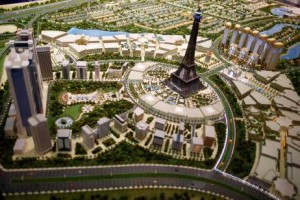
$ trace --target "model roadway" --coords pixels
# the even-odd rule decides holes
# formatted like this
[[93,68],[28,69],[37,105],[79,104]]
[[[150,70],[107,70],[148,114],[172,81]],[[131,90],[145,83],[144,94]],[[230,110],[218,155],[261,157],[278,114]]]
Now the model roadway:
[[177,188],[193,190],[201,190],[214,192],[235,199],[274,199],[266,193],[259,189],[243,181],[238,181],[226,174],[215,170],[203,170],[191,167],[148,164],[139,164],[137,165],[122,165],[87,167],[63,168],[30,169],[10,170],[0,170],[0,185],[2,193],[8,194],[12,193],[27,194],[36,192],[41,193],[51,191],[70,192],[68,191],[105,190],[139,188]]
[[[214,43],[214,52],[218,58],[227,64],[222,66],[208,71],[200,76],[213,87],[222,101],[225,109],[225,117],[227,125],[225,143],[220,157],[212,171],[182,166],[161,165],[149,164],[123,165],[84,167],[45,168],[31,169],[14,169],[10,170],[0,167],[0,191],[6,195],[19,194],[42,193],[48,193],[56,191],[62,192],[96,190],[110,190],[138,188],[174,188],[205,191],[208,191],[223,195],[233,199],[278,199],[266,191],[256,186],[245,181],[225,173],[234,151],[236,132],[234,118],[231,107],[222,91],[207,78],[212,75],[218,72],[229,64],[219,53],[217,49],[220,39],[219,37]],[[34,21],[40,16],[50,12],[79,5],[85,2],[92,2],[93,0],[69,0],[5,13],[0,15],[0,23],[7,22],[13,19],[34,15],[34,17],[28,22],[27,27],[31,28]]]

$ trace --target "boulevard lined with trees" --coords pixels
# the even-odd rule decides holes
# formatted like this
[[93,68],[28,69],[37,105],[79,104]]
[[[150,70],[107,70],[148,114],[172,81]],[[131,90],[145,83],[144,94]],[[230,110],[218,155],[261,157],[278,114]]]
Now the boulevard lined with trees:
[[231,106],[235,117],[243,117],[243,114],[241,109],[238,103],[237,99],[235,95],[225,82],[217,75],[213,75],[209,78],[224,92],[224,94],[229,102]]

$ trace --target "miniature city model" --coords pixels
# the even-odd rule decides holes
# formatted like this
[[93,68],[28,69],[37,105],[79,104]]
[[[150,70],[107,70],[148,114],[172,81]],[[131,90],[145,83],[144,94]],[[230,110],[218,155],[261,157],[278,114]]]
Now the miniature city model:
[[[100,198],[131,199],[131,190],[138,189],[142,199],[187,199],[191,198],[244,199],[300,199],[300,95],[300,53],[300,9],[292,6],[300,4],[293,0],[283,1],[289,5],[263,0],[200,1],[201,5],[194,14],[195,2],[190,0],[184,1],[112,1],[57,0],[48,2],[30,2],[26,5],[0,5],[0,128],[0,198],[35,198],[37,194],[47,198],[68,198],[69,192],[80,192],[80,198]],[[169,195],[169,188],[176,189]]]

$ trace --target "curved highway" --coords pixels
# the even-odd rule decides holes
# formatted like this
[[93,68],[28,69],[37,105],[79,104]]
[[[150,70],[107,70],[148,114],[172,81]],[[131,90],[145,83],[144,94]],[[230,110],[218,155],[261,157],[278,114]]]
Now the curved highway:
[[228,101],[222,91],[211,81],[207,78],[203,78],[206,82],[210,84],[210,85],[216,92],[220,98],[222,100],[225,112],[226,128],[226,135],[222,152],[215,166],[215,168],[219,169],[223,171],[226,171],[227,167],[228,167],[234,152],[235,145],[236,133],[235,122],[233,113],[230,105]]
[[176,188],[200,190],[205,191],[209,191],[223,195],[233,199],[241,199],[245,200],[252,199],[275,199],[274,197],[254,186],[242,180],[237,180],[227,174],[214,170],[203,170],[191,167],[162,165],[139,164],[137,165],[101,166],[91,167],[59,168],[16,170],[0,170],[0,186],[1,192],[7,195],[14,193],[24,194],[37,193],[42,193],[50,191],[60,191],[64,192],[73,191],[80,191],[90,189],[100,190],[101,189],[121,189],[154,187],[161,188]]

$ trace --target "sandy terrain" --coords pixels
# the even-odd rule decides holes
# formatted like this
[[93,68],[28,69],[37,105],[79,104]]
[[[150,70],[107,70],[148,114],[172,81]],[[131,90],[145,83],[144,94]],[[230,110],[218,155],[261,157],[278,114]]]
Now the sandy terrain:
[[43,2],[50,1],[48,0],[36,0],[38,1],[26,2],[22,3],[8,4],[4,5],[0,5],[0,8],[9,9],[19,6],[22,6],[30,4],[37,2],[40,2],[38,3]]
[[4,24],[6,25],[0,25],[0,34],[5,33],[3,32],[8,32],[12,33],[16,32],[17,28],[17,26],[13,25],[6,24],[8,25]]

